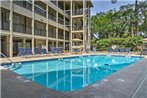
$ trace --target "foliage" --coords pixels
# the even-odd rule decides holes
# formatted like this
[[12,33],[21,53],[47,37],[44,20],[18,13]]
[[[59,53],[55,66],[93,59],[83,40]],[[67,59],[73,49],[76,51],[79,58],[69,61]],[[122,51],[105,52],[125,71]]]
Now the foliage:
[[106,50],[113,45],[117,45],[119,49],[120,48],[131,48],[131,50],[136,50],[137,49],[137,45],[139,45],[141,41],[142,37],[129,37],[125,38],[113,38],[101,39],[97,41],[96,40],[96,44],[97,50]]
[[[114,37],[118,38],[122,37],[135,36],[139,33],[138,32],[143,32],[147,34],[147,2],[145,3],[143,3],[143,1],[138,4],[138,10],[135,14],[135,8],[134,10],[135,4],[130,4],[121,6],[119,10],[117,12],[114,8],[114,10],[110,10],[107,12],[102,12],[98,13],[94,16],[92,16],[92,32],[97,32],[99,34],[100,38],[107,38]],[[138,25],[139,31],[136,28],[136,22]],[[136,15],[137,12],[137,17]]]

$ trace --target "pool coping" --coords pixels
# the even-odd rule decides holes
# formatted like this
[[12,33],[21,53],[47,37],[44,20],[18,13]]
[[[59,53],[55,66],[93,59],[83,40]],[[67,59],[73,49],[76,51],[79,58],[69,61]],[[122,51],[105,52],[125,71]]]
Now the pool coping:
[[[73,98],[147,98],[143,96],[145,95],[140,95],[143,97],[136,97],[134,95],[135,94],[138,87],[141,83],[143,80],[146,75],[147,77],[147,61],[146,63],[147,58],[143,58],[143,59],[127,66],[124,68],[110,75],[103,79],[92,84],[87,86],[82,89],[74,91],[68,92],[63,93],[66,94],[72,97]],[[123,95],[121,91],[123,91],[124,90],[120,90],[122,88],[117,89],[117,90],[115,90],[115,92],[112,92],[110,89],[110,85],[114,85],[112,86],[114,87],[117,85],[113,83],[115,81],[116,83],[116,80],[120,82],[124,82],[124,80],[120,78],[117,77],[121,74],[125,74],[121,72],[128,70],[127,71],[127,73],[129,73],[129,69],[135,67],[137,67],[141,64],[139,63],[144,63],[144,67],[145,73],[143,72],[141,77],[142,78],[137,81],[138,83],[133,89],[127,90],[130,91],[130,92],[124,94]],[[109,84],[109,87],[107,87],[103,84],[106,84],[106,82],[108,86]],[[147,96],[147,88],[146,91],[146,95],[144,96]],[[118,93],[117,91],[118,90],[121,92]],[[108,91],[106,92],[105,90],[110,90]],[[132,81],[130,80],[128,79],[128,81]],[[115,94],[116,92],[117,92],[117,94]],[[100,89],[103,88],[105,89]],[[128,84],[127,86],[129,86]],[[139,92],[138,90],[137,92]],[[135,97],[131,97],[133,96]],[[134,83],[135,85],[135,82]],[[103,93],[104,92],[106,93]],[[109,93],[110,92],[112,93]]]
[[[140,55],[130,54],[131,55],[126,54],[128,55],[124,54],[121,54],[117,53],[119,54],[114,53],[116,54],[110,53],[112,54],[104,53],[94,53],[96,54],[92,53],[88,53],[90,54],[83,54],[69,55],[62,55],[52,56],[46,57],[48,56],[42,57],[35,58],[37,57],[33,58],[31,56],[29,60],[29,58],[20,57],[18,57],[22,59],[18,60],[13,60],[14,63],[19,63],[28,62],[37,61],[50,60],[57,59],[66,58],[70,58],[82,56],[98,55],[104,55],[119,56],[127,56],[136,57],[140,57]],[[6,62],[0,62],[1,65],[7,64],[11,64],[11,62],[7,62],[9,61]],[[141,57],[147,58],[147,56],[143,55]],[[1,61],[1,58],[0,60]]]
[[[113,85],[114,88],[118,88],[116,86],[120,87],[119,86],[119,85],[114,84],[113,82],[117,82],[113,80],[119,79],[118,78],[118,76],[124,75],[124,77],[128,77],[127,75],[131,76],[129,75],[131,74],[127,74],[126,76],[126,73],[130,73],[130,70],[127,70],[134,67],[143,66],[141,67],[147,66],[147,61],[146,63],[147,58],[143,58],[143,59],[126,67],[125,68],[118,71],[110,75],[104,79],[100,80],[102,81],[97,81],[97,82],[82,89],[76,91],[64,93],[59,92],[54,90],[53,92],[57,93],[57,92],[64,95],[68,95],[65,97],[70,98],[68,97],[73,98],[109,98],[107,97],[112,98],[130,98],[133,94],[134,93],[129,94],[128,93],[125,95],[121,93],[123,92],[119,92],[119,94],[116,89],[116,91],[118,94],[114,94],[113,89],[111,92],[110,88],[113,83]],[[20,76],[9,70],[6,70],[12,72],[11,74],[16,74],[13,76]],[[139,70],[139,73],[135,71],[136,74],[141,74]],[[31,81],[31,83],[36,84],[35,82]],[[106,87],[104,84],[107,84],[107,86],[110,85],[108,86],[110,87]],[[140,71],[145,70],[147,69],[144,68]],[[139,84],[142,79],[141,79],[137,81],[139,81]],[[128,79],[128,81],[132,81],[130,80]],[[123,88],[119,88],[120,89],[125,88],[121,87]],[[45,88],[43,89],[47,89],[49,88]],[[126,72],[125,74],[124,71],[126,71]],[[42,87],[43,86],[39,87],[42,88]],[[50,92],[51,91],[47,92],[50,93]],[[61,98],[61,96],[58,97]],[[16,85],[18,84],[13,84]],[[48,89],[51,90],[53,89]],[[12,81],[11,79],[10,81]],[[7,82],[6,80],[5,82]],[[134,92],[134,88],[133,91]],[[130,91],[132,91],[131,89]],[[120,81],[121,83],[121,80]],[[108,83],[109,82],[111,83]],[[103,93],[104,92],[106,93]],[[112,93],[109,93],[110,92]]]

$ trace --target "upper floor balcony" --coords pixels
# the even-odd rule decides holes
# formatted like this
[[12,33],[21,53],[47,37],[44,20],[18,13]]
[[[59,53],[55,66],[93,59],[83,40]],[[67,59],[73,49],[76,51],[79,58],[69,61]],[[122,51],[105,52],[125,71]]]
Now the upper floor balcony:
[[62,29],[58,29],[58,39],[64,39],[64,34]]
[[1,13],[0,11],[1,15],[1,24],[2,30],[8,30],[9,32],[10,23],[9,19],[10,11],[6,9],[2,8],[1,9]]
[[54,21],[56,21],[56,10],[53,9],[49,7],[48,10],[48,18]]
[[17,24],[13,23],[13,32],[17,32],[21,33],[32,34],[32,27],[31,26],[27,26],[23,24]]
[[1,22],[2,24],[2,30],[6,30],[9,31],[10,25],[9,27],[10,23],[8,22],[1,21],[3,22]]
[[62,24],[63,26],[64,24],[64,16],[59,13],[58,14],[58,23]]
[[84,11],[83,8],[80,9],[77,9],[73,11],[73,16],[77,15],[81,15],[85,14],[86,16],[90,16],[90,9],[88,8],[87,7]]
[[62,1],[58,1],[58,7],[63,10],[64,10],[64,2]]
[[14,2],[14,4],[16,4],[31,11],[32,11],[32,1],[31,0],[27,1],[23,1],[17,0],[19,1],[16,0],[12,2]]
[[45,17],[46,17],[46,5],[44,3],[37,1],[36,0],[34,8],[34,12]]
[[46,30],[42,29],[35,28],[34,32],[35,30],[35,35],[44,36],[45,38],[46,34]]
[[48,28],[48,37],[56,38],[56,27],[49,25]]
[[56,32],[50,32],[49,30],[48,35],[48,37],[55,38],[56,38]]
[[48,14],[48,18],[56,22],[56,16],[53,14]]
[[65,34],[65,40],[69,40],[70,37],[69,32],[66,31]]
[[29,18],[25,16],[21,15],[17,13],[14,13],[13,16],[13,32],[17,32],[21,33],[32,34],[32,25],[31,27],[32,22],[31,18]]
[[46,24],[38,21],[35,21],[34,24],[34,32],[35,30],[34,34],[37,35],[42,36],[46,36]]
[[63,26],[64,24],[64,20],[60,18],[58,18],[58,23],[62,24]]
[[57,1],[55,0],[50,0],[53,4],[57,5]]
[[83,15],[83,9],[82,8],[80,9],[73,10],[72,15]]

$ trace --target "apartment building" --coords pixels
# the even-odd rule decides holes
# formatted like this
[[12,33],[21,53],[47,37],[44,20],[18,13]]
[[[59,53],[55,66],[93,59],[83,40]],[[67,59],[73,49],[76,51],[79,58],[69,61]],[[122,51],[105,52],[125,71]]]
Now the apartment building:
[[1,38],[1,52],[7,56],[9,57],[18,56],[18,48],[21,47],[26,47],[24,48],[31,47],[32,49],[33,54],[34,52],[34,47],[38,47],[39,49],[46,48],[47,51],[50,51],[51,47],[61,47],[65,50],[70,51],[77,48],[84,52],[85,48],[90,45],[90,8],[93,6],[91,0],[87,1],[88,0],[62,0],[64,1],[58,0],[27,0],[25,1],[16,0],[12,1],[1,1],[1,16],[0,14],[1,20],[1,24],[0,28],[1,30],[0,34]]

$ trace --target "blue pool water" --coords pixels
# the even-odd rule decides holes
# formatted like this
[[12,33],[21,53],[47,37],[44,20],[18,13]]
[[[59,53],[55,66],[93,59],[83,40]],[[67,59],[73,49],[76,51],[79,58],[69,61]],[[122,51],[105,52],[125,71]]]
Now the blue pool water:
[[17,68],[11,68],[11,70],[29,79],[38,83],[43,86],[57,90],[63,92],[78,90],[83,88],[97,81],[99,81],[109,75],[127,66],[132,63],[136,62],[137,61],[141,59],[139,57],[135,57],[115,56],[110,56],[102,55],[98,55],[96,56],[89,56],[75,57],[59,59],[37,61],[27,62],[22,62],[21,64],[17,64],[16,67]]

